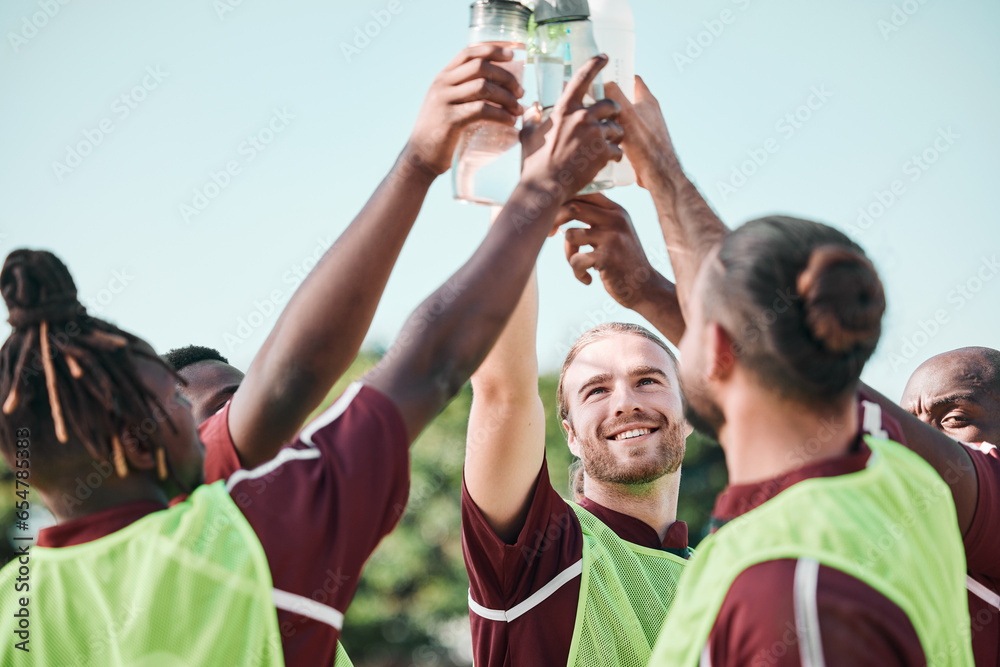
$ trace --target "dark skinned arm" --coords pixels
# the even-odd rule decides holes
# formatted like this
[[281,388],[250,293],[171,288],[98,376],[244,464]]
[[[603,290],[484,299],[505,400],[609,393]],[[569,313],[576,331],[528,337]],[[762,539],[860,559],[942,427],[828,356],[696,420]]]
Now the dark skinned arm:
[[932,466],[949,486],[956,508],[959,527],[963,535],[967,532],[973,520],[979,496],[978,480],[971,457],[965,446],[920,420],[889,399],[862,382],[859,387],[871,396],[874,402],[880,405],[883,411],[897,420],[901,426],[907,447],[923,458]]
[[[588,285],[593,281],[588,269],[596,269],[606,290],[619,304],[640,314],[675,346],[679,345],[685,326],[674,284],[653,268],[642,247],[630,218],[625,209],[602,194],[578,196],[566,204],[560,212],[559,222],[575,220],[588,224],[588,228],[567,229],[565,233],[565,248],[567,259],[578,280]],[[587,245],[592,247],[591,252],[581,252],[580,247]]]
[[[613,101],[603,100],[586,109],[582,106],[583,96],[607,58],[594,58],[577,72],[545,124],[527,123],[521,137],[525,156],[521,180],[472,258],[412,314],[395,343],[375,369],[362,381],[390,397],[401,413],[411,442],[471,376],[496,341],[524,291],[539,252],[555,222],[560,204],[590,181],[609,159],[620,159],[621,151],[615,143],[621,139],[621,128],[613,122],[600,122],[614,117],[619,109]],[[595,153],[595,145],[603,148]]]
[[427,95],[410,139],[393,167],[355,219],[323,257],[289,301],[233,397],[229,415],[229,429],[243,465],[249,468],[270,460],[297,431],[357,355],[396,260],[434,179],[448,169],[462,129],[472,121],[491,120],[513,125],[522,110],[516,99],[524,92],[513,76],[494,62],[511,60],[511,52],[494,45],[476,45],[463,50],[436,78]]

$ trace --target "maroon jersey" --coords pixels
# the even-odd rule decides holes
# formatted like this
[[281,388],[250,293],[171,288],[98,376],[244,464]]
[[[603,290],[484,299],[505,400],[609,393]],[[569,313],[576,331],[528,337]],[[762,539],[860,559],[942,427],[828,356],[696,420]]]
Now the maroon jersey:
[[[773,665],[796,667],[802,664],[798,639],[804,632],[798,627],[804,618],[813,614],[826,664],[871,666],[927,664],[916,632],[906,614],[897,605],[865,583],[833,568],[819,564],[814,586],[795,588],[800,562],[794,559],[779,559],[750,566],[736,578],[727,593],[709,638],[706,655],[712,666]],[[729,486],[720,496],[713,511],[713,524],[717,527],[759,506],[791,486],[806,479],[847,474],[863,470],[871,453],[859,435],[848,455],[801,467],[780,477],[755,484]],[[990,520],[995,527],[1000,504],[1000,461],[987,462],[986,455],[974,456],[980,480],[980,493],[975,520],[964,540],[970,571],[995,578],[1000,561],[1000,535],[985,529]],[[876,409],[862,410],[862,430],[904,443],[899,424]],[[973,617],[973,641],[977,665],[996,665],[997,634],[989,635],[988,622],[978,634]],[[992,480],[983,481],[985,469],[992,470]],[[996,631],[996,612],[994,607],[991,627]],[[970,608],[976,608],[970,589]],[[979,662],[982,655],[993,662]],[[989,652],[978,647],[990,644]]]
[[995,446],[989,444],[969,445],[978,480],[979,495],[973,521],[964,538],[969,574],[967,580],[973,649],[976,666],[1000,666],[1000,454]]
[[[496,667],[508,665],[550,667],[567,663],[579,603],[583,536],[579,520],[573,510],[551,485],[546,464],[543,460],[524,525],[514,544],[507,544],[495,534],[463,484],[462,501],[462,535],[464,556],[470,580],[470,611],[475,663],[478,667]],[[622,539],[651,549],[667,549],[678,555],[687,556],[687,525],[683,522],[673,522],[662,542],[654,529],[639,519],[611,510],[584,497],[581,505],[612,529]]]
[[[401,416],[392,401],[374,389],[355,383],[326,411],[302,430],[295,442],[282,449],[274,459],[252,470],[241,469],[227,426],[228,406],[200,426],[199,433],[206,446],[206,478],[226,480],[226,488],[256,533],[269,562],[285,665],[332,664],[345,610],[355,592],[364,563],[382,539],[396,525],[407,500],[409,487],[409,443]],[[137,502],[119,506],[43,530],[37,539],[40,546],[63,547],[98,539],[164,507],[156,502]]]

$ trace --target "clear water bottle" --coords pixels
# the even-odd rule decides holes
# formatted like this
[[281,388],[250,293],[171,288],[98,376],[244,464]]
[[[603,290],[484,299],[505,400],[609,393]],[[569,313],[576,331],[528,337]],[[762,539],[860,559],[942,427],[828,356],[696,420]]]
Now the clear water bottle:
[[[454,197],[464,201],[490,205],[503,205],[519,181],[521,156],[519,138],[519,126],[513,127],[490,121],[478,121],[467,126],[461,136],[453,159],[452,178]],[[530,10],[520,3],[506,0],[482,0],[471,5],[469,44],[490,43],[510,48],[514,53],[512,61],[494,63],[511,72],[523,87],[523,81]]]
[[[595,39],[587,0],[537,0],[534,16],[537,27],[535,32],[539,102],[543,109],[543,117],[547,117],[562,94],[564,88],[575,72],[589,60],[600,53]],[[612,162],[600,171],[592,182],[582,190],[581,194],[603,190],[615,186]],[[604,98],[602,78],[599,73],[584,99],[584,105],[588,106]]]
[[[634,102],[635,66],[634,16],[627,0],[588,0],[596,43],[600,51],[608,55],[609,63],[601,73],[605,81],[613,80],[619,87],[627,99]],[[620,162],[611,163],[615,186],[625,186],[636,182],[636,175],[627,158],[623,157]]]

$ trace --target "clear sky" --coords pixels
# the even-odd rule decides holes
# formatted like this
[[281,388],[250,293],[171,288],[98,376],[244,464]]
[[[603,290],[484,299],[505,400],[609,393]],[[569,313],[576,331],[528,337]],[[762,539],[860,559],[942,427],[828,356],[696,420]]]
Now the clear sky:
[[[430,80],[465,43],[468,2],[399,0],[392,15],[388,0],[337,2],[250,0],[101,1],[5,0],[0,15],[0,252],[24,246],[51,249],[67,262],[90,311],[144,337],[160,351],[190,343],[213,345],[245,369],[303,273],[359,210],[402,148]],[[661,102],[682,162],[727,224],[733,226],[766,213],[783,212],[824,221],[847,230],[867,249],[884,279],[889,301],[882,342],[864,378],[896,399],[916,364],[935,353],[972,343],[1000,348],[1000,230],[995,209],[1000,145],[1000,5],[989,0],[841,0],[834,2],[791,0],[631,1],[636,20],[637,67]],[[374,346],[389,343],[410,311],[468,257],[486,230],[488,210],[455,202],[447,176],[434,185],[390,281],[367,341]],[[543,370],[556,368],[576,334],[597,320],[642,320],[614,305],[600,286],[577,283],[564,260],[561,239],[553,239],[540,256],[541,304],[539,355]],[[628,208],[655,265],[670,274],[649,195],[633,185],[609,194]],[[386,24],[355,53],[343,49],[377,16]],[[239,172],[219,177],[231,162]]]

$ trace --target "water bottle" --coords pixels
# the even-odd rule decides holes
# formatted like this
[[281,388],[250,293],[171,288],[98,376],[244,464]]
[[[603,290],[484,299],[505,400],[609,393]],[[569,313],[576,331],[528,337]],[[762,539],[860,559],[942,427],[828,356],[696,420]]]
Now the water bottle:
[[[454,198],[464,201],[489,205],[503,205],[519,181],[521,157],[518,128],[491,121],[477,121],[464,128],[455,151],[452,167],[452,179]],[[523,81],[530,10],[519,2],[504,0],[481,0],[471,5],[469,44],[490,43],[511,48],[514,55],[511,61],[493,63],[511,72],[523,87]]]
[[[593,26],[589,18],[590,12],[587,0],[537,0],[534,16],[537,27],[535,33],[539,96],[539,102],[543,110],[543,119],[547,117],[562,94],[564,88],[575,72],[590,59],[600,53],[594,35]],[[579,194],[584,194],[614,187],[613,163],[608,163]],[[584,99],[584,105],[588,106],[604,98],[603,84],[599,73]]]
[[[605,81],[612,80],[617,84],[627,99],[634,102],[635,66],[634,18],[628,0],[588,0],[596,43],[600,51],[608,55],[609,63],[601,73]],[[636,175],[627,158],[623,157],[622,161],[610,164],[616,186],[625,186],[636,182]]]

